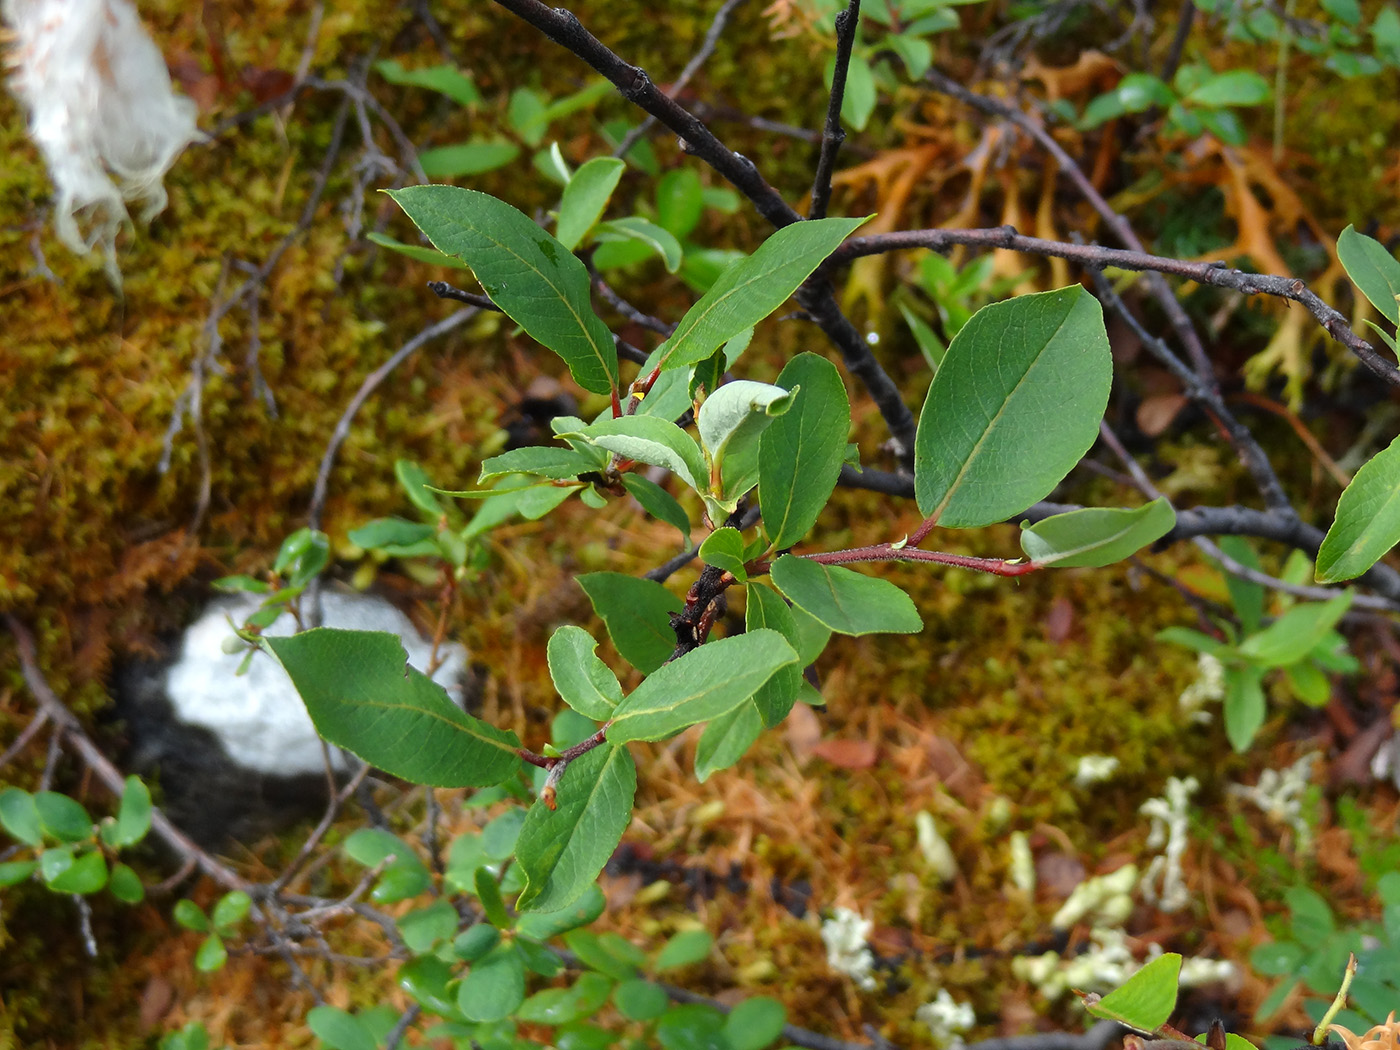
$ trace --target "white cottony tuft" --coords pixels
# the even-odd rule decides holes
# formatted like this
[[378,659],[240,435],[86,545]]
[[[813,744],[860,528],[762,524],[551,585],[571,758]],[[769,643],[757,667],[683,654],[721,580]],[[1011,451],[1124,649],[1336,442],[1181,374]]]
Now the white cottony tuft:
[[[236,675],[244,654],[226,652],[224,642],[234,635],[230,620],[241,625],[261,604],[256,595],[215,603],[186,631],[179,660],[167,671],[166,688],[177,717],[183,722],[212,731],[232,760],[251,771],[286,776],[323,771],[324,761],[320,740],[302,701],[284,670],[266,652],[255,651],[246,674]],[[322,626],[342,629],[392,632],[402,640],[410,665],[425,672],[432,657],[432,644],[422,638],[407,616],[382,598],[353,594],[324,593],[321,598]],[[438,652],[441,663],[432,677],[461,705],[459,683],[466,669],[467,650],[458,643],[443,643]],[[287,637],[297,628],[292,615],[285,614],[262,634]],[[343,755],[333,747],[332,760],[343,769]]]
[[[0,0],[0,10],[15,36],[7,61],[12,68],[9,85],[30,113],[30,135],[41,150],[57,190],[56,229],[63,242],[81,254],[101,245],[110,277],[120,285],[115,258],[115,235],[129,219],[125,201],[140,201],[145,221],[167,206],[163,177],[183,149],[200,134],[195,125],[196,106],[190,99],[175,95],[163,57],[147,34],[130,0]],[[80,214],[91,224],[86,234],[78,227]]]

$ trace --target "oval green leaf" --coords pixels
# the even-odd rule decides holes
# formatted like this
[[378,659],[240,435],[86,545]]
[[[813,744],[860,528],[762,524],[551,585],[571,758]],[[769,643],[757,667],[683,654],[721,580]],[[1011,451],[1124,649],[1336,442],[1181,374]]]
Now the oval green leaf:
[[479,1022],[498,1021],[513,1014],[523,1001],[525,994],[525,970],[522,956],[514,944],[502,943],[472,965],[470,971],[458,986],[457,1007],[468,1019]]
[[760,996],[745,1000],[734,1007],[726,1019],[724,1027],[724,1033],[732,1050],[762,1050],[780,1037],[787,1023],[786,1010],[782,1003],[772,998]]
[[1136,509],[1088,508],[1052,516],[1032,525],[1024,525],[1020,544],[1030,560],[1037,565],[1062,568],[1107,566],[1130,556],[1168,533],[1175,525],[1175,512],[1164,497]]
[[320,628],[287,637],[264,637],[263,642],[287,671],[320,734],[327,740],[355,754],[370,764],[413,782],[444,787],[485,786],[503,782],[518,768],[519,741],[513,732],[502,731],[462,712],[447,696],[444,690],[408,664],[402,642],[394,634]]
[[666,229],[638,216],[629,216],[598,224],[595,228],[595,237],[601,242],[629,241],[643,245],[661,257],[667,272],[674,273],[679,269],[683,259],[683,249],[681,243]]
[[1393,323],[1400,323],[1400,304],[1396,301],[1400,293],[1400,262],[1378,241],[1357,231],[1349,224],[1338,238],[1337,246],[1338,256],[1349,277],[1383,316]]
[[1097,1018],[1117,1021],[1145,1034],[1152,1034],[1168,1021],[1176,1003],[1178,991],[1178,981],[1182,957],[1175,953],[1166,953],[1147,963],[1120,987],[1095,1002],[1085,999],[1084,1004],[1088,1013]]
[[1339,499],[1334,520],[1319,550],[1316,567],[1316,580],[1320,583],[1332,583],[1352,579],[1362,574],[1400,541],[1400,438],[1396,438],[1388,447],[1374,456],[1360,468]]
[[104,841],[117,848],[123,848],[139,843],[145,836],[151,827],[152,805],[150,792],[138,776],[128,776],[125,781],[122,798],[115,824],[111,825],[111,831],[104,834]]
[[19,788],[11,787],[0,791],[0,827],[16,839],[27,845],[37,847],[43,843],[43,829],[33,795]]
[[34,804],[45,833],[57,840],[67,842],[79,842],[91,837],[93,830],[92,819],[80,803],[64,794],[50,791],[40,791],[34,797]]
[[579,431],[580,435],[599,447],[637,461],[669,469],[690,487],[702,492],[707,488],[707,475],[703,454],[694,439],[669,420],[647,415],[633,415],[614,418],[605,418]]
[[670,614],[679,612],[682,606],[681,600],[656,582],[619,573],[600,572],[577,576],[576,580],[588,596],[597,614],[602,618],[619,653],[635,667],[645,673],[655,671],[670,657],[676,647],[676,636],[670,625]]
[[656,955],[652,965],[653,972],[660,973],[685,967],[702,961],[708,957],[713,945],[713,937],[706,929],[692,929],[679,932],[671,937]]
[[792,555],[784,555],[775,562],[770,570],[773,583],[788,599],[834,632],[853,636],[874,633],[918,633],[924,625],[911,598],[896,585],[840,566],[825,565]]
[[1079,286],[1024,296],[982,308],[953,338],[922,409],[915,444],[915,492],[920,511],[944,527],[978,527],[1006,519],[1046,496],[1093,444],[1107,402],[1112,373],[1109,346],[1099,303]]
[[630,472],[623,474],[621,480],[626,490],[641,506],[650,515],[677,528],[687,549],[691,546],[690,530],[691,524],[689,517],[677,500],[657,484],[637,473]]
[[[781,669],[753,695],[753,703],[765,727],[773,728],[785,719],[795,701],[802,682],[802,667],[811,661],[804,659],[801,633],[792,610],[784,599],[768,586],[753,581],[746,588],[745,630],[750,631],[766,628],[778,630],[798,654],[798,663]],[[712,768],[725,768],[717,765]]]
[[46,879],[49,888],[56,892],[80,894],[85,895],[97,892],[107,885],[108,871],[106,862],[101,852],[94,849],[79,855],[74,862],[52,878]]
[[717,567],[729,572],[742,582],[746,579],[744,552],[745,546],[741,533],[733,527],[722,527],[713,531],[700,546],[699,555],[705,564]]
[[450,186],[416,186],[388,192],[437,249],[466,261],[489,297],[532,337],[564,359],[577,383],[591,392],[608,394],[618,386],[617,354],[611,333],[593,311],[590,299],[590,281],[586,268],[569,250],[521,212],[486,193]]
[[616,677],[603,661],[596,656],[597,641],[579,626],[565,625],[556,630],[548,642],[547,657],[551,677],[559,694],[571,708],[590,719],[601,722],[610,718],[616,706],[624,696]]
[[319,1006],[311,1009],[307,1015],[307,1023],[312,1032],[331,1050],[376,1050],[377,1043],[369,1028],[360,1019],[341,1009],[330,1006]]
[[1262,631],[1246,639],[1239,647],[1239,653],[1266,667],[1283,666],[1304,658],[1335,626],[1348,609],[1354,597],[1354,591],[1346,590],[1325,602],[1310,602],[1294,606]]
[[609,157],[595,157],[584,164],[573,174],[562,195],[556,225],[556,238],[567,250],[573,251],[600,217],[617,185],[625,166],[622,160]]
[[752,697],[729,712],[708,722],[697,744],[695,760],[696,779],[704,783],[712,773],[732,766],[742,757],[764,729],[764,722]]
[[759,453],[759,497],[763,512],[763,525],[775,548],[782,550],[799,541],[811,528],[835,488],[845,454],[850,422],[849,400],[839,372],[829,360],[812,353],[802,353],[787,363],[775,382],[784,389],[802,388],[790,411],[774,421],[761,435]]

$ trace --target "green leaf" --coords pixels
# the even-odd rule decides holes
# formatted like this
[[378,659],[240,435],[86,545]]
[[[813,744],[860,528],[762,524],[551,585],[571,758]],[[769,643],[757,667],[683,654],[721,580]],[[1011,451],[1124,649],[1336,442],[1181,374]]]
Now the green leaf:
[[377,1043],[373,1035],[363,1021],[344,1010],[331,1006],[317,1006],[308,1011],[306,1018],[308,1028],[331,1050],[377,1050]]
[[482,103],[482,98],[470,75],[451,65],[440,65],[407,71],[396,59],[376,61],[374,68],[385,80],[397,85],[421,87],[440,93],[464,106],[473,106]]
[[211,921],[216,930],[226,934],[248,917],[251,906],[251,899],[248,893],[236,889],[224,895],[215,905],[210,914]]
[[1319,550],[1316,568],[1316,580],[1320,583],[1333,583],[1355,578],[1365,572],[1400,540],[1400,437],[1360,467],[1339,499],[1334,522],[1329,529]]
[[745,546],[741,533],[733,527],[721,527],[713,531],[700,546],[699,555],[705,564],[715,566],[731,573],[740,583],[747,579],[744,556]]
[[453,954],[459,959],[466,962],[473,962],[480,958],[501,942],[500,931],[489,923],[480,922],[460,934],[454,939],[452,947]]
[[617,355],[611,333],[593,311],[590,300],[590,281],[586,268],[571,252],[517,209],[482,192],[448,186],[416,186],[388,192],[438,249],[465,260],[490,298],[532,337],[564,359],[578,385],[594,393],[610,394],[618,385]]
[[1379,241],[1356,231],[1351,224],[1338,237],[1337,248],[1338,256],[1349,277],[1382,315],[1393,324],[1400,323],[1400,304],[1396,301],[1400,293],[1400,263]]
[[526,877],[526,886],[516,902],[519,910],[552,911],[567,907],[592,884],[615,849],[629,823],[636,786],[636,768],[627,749],[610,742],[590,750],[570,763],[557,787],[557,808],[552,811],[539,801],[529,810],[517,847],[517,861]]
[[427,868],[407,843],[385,830],[370,828],[362,828],[352,833],[342,846],[347,855],[357,862],[367,867],[375,867],[392,855],[395,859],[384,869],[371,894],[373,901],[389,903],[414,897],[430,888],[432,880]]
[[840,634],[857,635],[876,633],[918,633],[924,626],[911,598],[896,585],[843,567],[827,565],[791,555],[784,555],[771,565],[772,582],[785,597],[830,629]]
[[662,488],[651,480],[638,474],[630,472],[622,475],[622,482],[628,493],[652,516],[677,528],[687,549],[691,546],[690,530],[691,524],[689,517],[678,501]]
[[703,784],[713,772],[731,767],[742,757],[764,729],[764,721],[752,697],[729,712],[708,722],[697,744],[695,763],[696,778]]
[[1296,940],[1306,946],[1319,946],[1336,932],[1336,922],[1326,899],[1308,886],[1293,886],[1285,892],[1284,899],[1291,913],[1291,929]]
[[395,461],[394,469],[396,478],[409,501],[418,509],[435,522],[450,510],[438,497],[432,481],[420,465],[412,460],[401,458]]
[[1030,560],[1039,565],[1059,567],[1103,567],[1128,557],[1170,532],[1177,518],[1167,498],[1161,498],[1135,509],[1089,508],[1051,516],[1033,525],[1022,523],[1021,545]]
[[[712,463],[722,464],[732,447],[737,454],[747,445],[756,443],[775,418],[789,411],[794,393],[782,387],[748,380],[735,380],[721,386],[710,394],[702,404],[696,419],[698,433]],[[726,495],[740,496],[746,489],[736,477],[733,490],[726,485]]]
[[1265,719],[1265,699],[1262,687],[1262,671],[1257,668],[1239,668],[1225,667],[1226,694],[1223,703],[1224,722],[1227,736],[1234,750],[1239,754],[1247,750]]
[[580,962],[599,973],[615,980],[629,980],[637,976],[639,966],[645,962],[645,954],[616,934],[599,935],[583,930],[576,930],[565,936],[565,944],[578,958]]
[[588,596],[597,614],[602,618],[619,653],[642,673],[652,673],[670,657],[676,647],[676,637],[670,626],[669,616],[682,610],[682,602],[658,583],[618,573],[601,572],[579,575],[576,580]]
[[43,843],[43,828],[33,796],[19,788],[11,787],[0,791],[0,825],[14,838],[27,845],[37,847]]
[[288,637],[263,637],[263,642],[288,672],[319,732],[327,740],[354,753],[368,763],[416,783],[447,787],[488,785],[503,782],[518,769],[519,738],[465,714],[447,696],[444,690],[408,664],[402,641],[392,634],[319,628]]
[[778,1039],[787,1023],[786,1009],[781,1002],[768,997],[754,997],[737,1004],[727,1017],[724,1026],[724,1033],[732,1050],[761,1050]]
[[713,937],[706,929],[693,929],[679,932],[671,937],[655,956],[651,967],[653,972],[660,973],[682,968],[703,961],[708,957],[713,946]]
[[[1226,586],[1231,598],[1231,602],[1242,629],[1247,635],[1258,631],[1262,624],[1265,591],[1261,585],[1222,570]],[[1241,536],[1223,536],[1217,541],[1223,553],[1245,567],[1258,570],[1262,567],[1250,541]]]
[[565,625],[555,631],[548,644],[548,664],[555,689],[570,707],[594,721],[603,722],[610,718],[616,705],[623,699],[623,693],[616,677],[603,661],[596,656],[597,641],[583,629],[573,625]]
[[33,796],[34,805],[44,832],[53,838],[63,842],[80,842],[90,838],[93,832],[93,822],[86,810],[80,803],[66,795],[50,791],[42,791]]
[[1180,645],[1195,651],[1219,656],[1224,653],[1233,651],[1232,647],[1202,632],[1187,628],[1171,627],[1158,632],[1155,637],[1158,642]]
[[67,846],[47,849],[42,852],[39,859],[39,874],[46,884],[50,884],[74,865],[75,858],[73,850]]
[[647,1021],[659,1017],[669,1006],[669,997],[664,989],[651,981],[635,978],[618,983],[613,992],[613,1004],[626,1019],[637,1021]]
[[536,911],[520,916],[517,925],[517,931],[520,937],[539,942],[547,941],[553,937],[573,929],[589,925],[601,915],[606,907],[606,899],[597,885],[593,884],[587,887],[581,897],[565,908],[555,911]]
[[1178,982],[1182,957],[1175,953],[1165,953],[1146,964],[1117,989],[1095,1002],[1084,999],[1086,1011],[1094,1017],[1117,1021],[1143,1033],[1152,1034],[1168,1021],[1175,1006],[1178,992]]
[[791,410],[773,422],[761,435],[759,455],[759,496],[763,511],[763,525],[775,548],[782,550],[799,541],[811,528],[834,490],[844,457],[850,422],[849,400],[839,372],[828,360],[812,353],[802,353],[788,362],[776,380],[778,386],[789,389],[802,388]]
[[[398,969],[397,984],[417,1003],[430,1013],[453,1020],[464,1020],[448,987],[452,977],[452,969],[442,960],[430,955],[421,955],[409,960]],[[438,902],[450,909],[446,902]]]
[[674,1007],[666,1012],[658,1021],[654,1030],[655,1041],[664,1050],[728,1050],[728,1044],[724,1036],[724,1015],[708,1004],[688,1004]]
[[227,950],[220,936],[216,933],[210,933],[201,944],[194,957],[194,964],[197,971],[206,973],[217,971],[226,964],[228,956]]
[[927,322],[903,303],[899,303],[899,308],[932,374],[936,374],[946,353],[946,348]]
[[464,262],[430,247],[405,243],[385,234],[370,230],[364,236],[370,242],[425,264],[464,270],[469,269]]
[[474,138],[468,141],[424,150],[418,156],[419,163],[427,177],[438,179],[453,179],[485,173],[506,166],[520,155],[520,147],[510,140],[495,138]]
[[1289,685],[1295,696],[1307,705],[1318,708],[1325,707],[1331,698],[1331,685],[1325,673],[1311,659],[1305,659],[1287,666],[1283,669]]
[[568,448],[545,446],[530,446],[512,450],[486,460],[483,464],[478,481],[479,485],[499,476],[515,473],[535,475],[555,480],[576,479],[580,474],[597,470],[598,466],[593,458]]
[[774,233],[750,256],[728,267],[704,296],[683,317],[672,336],[660,348],[661,367],[667,369],[694,364],[710,356],[719,346],[777,310],[813,271],[848,236],[867,219],[829,218],[792,223]]
[[693,167],[684,167],[668,173],[657,183],[656,196],[658,220],[663,227],[678,238],[684,238],[698,225],[704,209],[703,189],[699,176]]
[[1246,639],[1238,648],[1241,654],[1265,667],[1285,666],[1303,658],[1335,627],[1354,599],[1354,591],[1346,590],[1325,602],[1310,602],[1295,606],[1262,631]]
[[737,707],[782,667],[796,662],[796,653],[779,632],[766,629],[707,643],[653,672],[616,708],[606,736],[612,742],[664,739],[695,723],[714,719]]
[[[746,589],[745,631],[767,628],[778,630],[799,655],[798,663],[781,669],[753,695],[753,703],[764,727],[773,728],[783,721],[792,708],[802,682],[802,668],[811,661],[803,656],[802,635],[792,610],[784,599],[769,587],[756,582],[750,582]],[[744,727],[738,727],[738,733],[729,746],[736,747]],[[732,762],[711,767],[724,768]],[[830,635],[826,631],[821,646]]]
[[629,216],[600,223],[594,229],[595,239],[601,243],[631,242],[645,246],[661,258],[668,273],[675,273],[680,267],[683,260],[683,249],[681,243],[666,229],[638,216]]
[[1250,967],[1260,974],[1267,976],[1282,976],[1296,972],[1303,963],[1306,953],[1302,945],[1288,941],[1272,941],[1253,948],[1250,957]]
[[324,532],[303,528],[295,531],[283,541],[274,564],[273,571],[288,577],[289,584],[294,587],[304,586],[324,568],[329,559],[329,540]]
[[484,914],[487,920],[498,929],[509,929],[512,925],[504,904],[499,882],[494,874],[487,867],[477,868],[474,879],[474,886]]
[[596,157],[586,162],[573,174],[562,195],[556,226],[556,238],[567,250],[573,251],[600,217],[619,181],[625,166],[622,160],[610,157]]
[[1176,97],[1171,88],[1158,78],[1149,74],[1135,73],[1124,77],[1115,88],[1096,97],[1087,105],[1078,125],[1082,130],[1089,130],[1127,113],[1140,113],[1154,107],[1164,107],[1170,105]]
[[138,776],[126,777],[116,822],[103,828],[103,841],[117,849],[131,846],[141,841],[149,831],[151,824],[152,806],[150,792]]
[[[28,879],[39,867],[39,862],[31,860],[17,861],[0,862],[0,888],[11,886]],[[113,881],[115,894],[115,877]]]
[[[845,90],[843,95],[841,112],[844,122],[857,131],[864,130],[873,112],[877,99],[876,86],[873,71],[867,59],[859,54],[852,54],[849,60]],[[832,80],[828,74],[828,84]]]
[[85,895],[97,892],[106,886],[108,879],[108,870],[106,862],[101,852],[94,849],[78,855],[71,865],[52,877],[46,877],[46,881],[50,889],[56,892],[80,894]]
[[439,899],[431,904],[408,912],[397,920],[399,932],[409,950],[416,953],[432,951],[439,943],[452,939],[458,926],[459,917],[454,907],[445,899]]
[[952,341],[923,406],[915,441],[915,491],[920,512],[946,527],[976,527],[1004,520],[1046,496],[1093,444],[1107,401],[1113,368],[1099,303],[1079,286],[1020,297],[980,309]]
[[1215,108],[1226,106],[1250,106],[1262,104],[1270,98],[1270,89],[1268,81],[1258,74],[1249,70],[1238,69],[1211,76],[1185,96],[1185,101],[1200,106]]
[[194,932],[208,933],[211,929],[208,919],[201,908],[191,900],[183,898],[176,902],[173,911],[173,916],[178,925]]
[[471,965],[470,971],[458,986],[457,1007],[468,1019],[479,1022],[497,1021],[510,1016],[519,1008],[525,997],[525,969],[520,950],[513,944],[503,943]]
[[579,434],[594,444],[624,457],[671,470],[688,486],[702,492],[707,490],[707,475],[703,454],[693,438],[671,421],[647,415],[633,415],[614,418],[604,418],[583,429]]

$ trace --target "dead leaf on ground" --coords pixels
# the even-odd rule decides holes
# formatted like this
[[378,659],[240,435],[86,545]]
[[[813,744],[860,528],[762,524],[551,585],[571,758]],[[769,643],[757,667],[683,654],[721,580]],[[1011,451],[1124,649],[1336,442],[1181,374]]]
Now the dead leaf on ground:
[[871,768],[876,763],[877,749],[873,743],[863,740],[833,739],[818,742],[811,747],[811,753],[840,768],[856,770]]
[[799,703],[793,707],[785,722],[785,736],[794,758],[800,767],[805,765],[811,758],[814,746],[819,742],[822,734],[822,727],[815,713],[806,705]]

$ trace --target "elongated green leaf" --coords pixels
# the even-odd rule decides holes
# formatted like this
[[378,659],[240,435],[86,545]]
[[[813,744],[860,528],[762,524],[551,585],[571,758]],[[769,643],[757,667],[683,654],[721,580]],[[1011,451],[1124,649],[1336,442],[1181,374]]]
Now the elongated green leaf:
[[1057,567],[1102,567],[1124,559],[1168,533],[1175,525],[1175,513],[1168,501],[1162,497],[1137,509],[1089,508],[1052,516],[1032,525],[1024,525],[1020,544],[1030,560],[1036,564]]
[[116,821],[103,827],[103,839],[108,845],[119,849],[133,845],[142,840],[150,829],[152,816],[152,805],[150,792],[138,776],[128,776],[125,781],[121,801]]
[[634,415],[600,420],[582,430],[581,435],[598,446],[628,458],[671,470],[690,487],[702,492],[707,490],[707,474],[702,453],[694,439],[669,420],[647,415]]
[[915,492],[920,511],[946,527],[977,527],[1006,519],[1046,496],[1092,445],[1107,401],[1111,377],[1111,358],[1099,303],[1079,286],[1026,296],[982,308],[954,337],[930,389],[921,414],[915,446]]
[[773,422],[761,435],[759,455],[759,496],[763,512],[763,525],[775,548],[784,549],[799,541],[810,529],[835,488],[845,453],[850,421],[849,401],[840,374],[828,360],[812,353],[803,353],[789,361],[777,378],[777,385],[788,389],[801,388],[791,410]]
[[[1259,584],[1225,571],[1223,577],[1234,609],[1243,630],[1248,635],[1259,630],[1262,623],[1265,593],[1264,588]],[[1257,555],[1249,540],[1241,536],[1223,536],[1217,541],[1223,553],[1240,564],[1251,569],[1260,570],[1261,566]]]
[[319,1006],[311,1009],[306,1016],[308,1028],[331,1050],[376,1050],[378,1044],[368,1026],[359,1018],[342,1009],[330,1006]]
[[1354,597],[1354,591],[1346,590],[1325,602],[1309,602],[1291,608],[1267,628],[1245,640],[1238,648],[1241,654],[1266,667],[1283,666],[1304,658],[1336,625],[1349,607]]
[[502,731],[464,713],[449,700],[443,689],[408,664],[401,641],[393,634],[319,628],[288,637],[264,637],[263,642],[290,675],[320,735],[391,774],[419,783],[445,787],[493,785],[507,779],[518,767],[519,740],[513,732]]
[[1168,1021],[1176,1003],[1178,991],[1178,981],[1182,958],[1179,954],[1166,953],[1149,962],[1117,989],[1097,1001],[1083,1000],[1087,1012],[1098,1018],[1115,1020],[1143,1033],[1152,1034]]
[[632,241],[645,245],[662,258],[667,272],[674,273],[679,269],[683,259],[682,244],[666,229],[638,216],[630,216],[597,224],[594,236],[601,242],[618,241]]
[[562,195],[556,226],[556,237],[569,251],[573,251],[600,217],[617,185],[625,166],[622,160],[609,157],[596,157],[583,164],[572,176]]
[[550,673],[556,689],[570,707],[594,721],[606,721],[623,697],[622,689],[612,671],[596,655],[597,641],[583,629],[573,625],[566,625],[557,629],[550,639],[547,650]]
[[1357,232],[1351,224],[1338,237],[1337,248],[1338,256],[1350,278],[1382,315],[1392,323],[1400,323],[1400,304],[1396,301],[1400,293],[1400,264],[1386,248],[1375,239]]
[[628,493],[652,516],[677,528],[687,549],[691,546],[690,530],[691,524],[689,517],[678,501],[662,488],[651,480],[633,472],[622,475],[622,482]]
[[418,159],[425,174],[431,178],[452,179],[485,173],[507,165],[519,155],[520,147],[512,141],[496,138],[475,138],[466,142],[452,144],[425,150],[420,153]]
[[662,368],[668,369],[701,362],[723,343],[774,312],[837,246],[867,219],[829,218],[794,223],[775,232],[750,256],[728,267],[699,301],[684,316],[671,337],[661,347]]
[[635,765],[627,749],[610,741],[571,761],[557,787],[557,808],[551,811],[541,802],[532,806],[522,827],[516,850],[517,859],[526,877],[526,884],[517,901],[517,908],[545,912],[566,908],[591,886],[616,847],[630,821],[636,785]]
[[825,565],[791,555],[784,555],[775,562],[770,570],[773,583],[789,600],[833,631],[850,636],[874,633],[916,633],[923,629],[922,621],[910,597],[894,584],[839,566]]
[[606,394],[616,389],[619,377],[616,351],[611,333],[593,311],[590,300],[590,281],[586,268],[563,245],[518,210],[485,193],[449,186],[416,186],[388,192],[439,250],[466,260],[488,296],[530,335],[565,360],[576,382],[589,391]]
[[729,712],[709,722],[701,736],[696,748],[695,771],[697,779],[703,784],[713,772],[728,768],[738,761],[762,732],[765,724],[752,697]]
[[1335,518],[1319,550],[1316,568],[1316,580],[1321,583],[1332,583],[1355,578],[1363,573],[1400,541],[1400,437],[1360,468],[1340,497]]
[[676,636],[670,625],[670,614],[680,612],[682,602],[658,583],[618,573],[600,572],[577,576],[576,580],[588,596],[595,610],[603,620],[619,653],[635,667],[646,674],[658,669],[670,656],[676,647]]
[[618,705],[606,734],[610,741],[655,740],[671,736],[690,725],[720,717],[749,698],[782,667],[796,663],[796,653],[778,631],[760,630],[708,643],[655,671]]
[[393,84],[426,88],[444,95],[464,106],[478,105],[482,100],[471,76],[460,71],[457,67],[447,64],[411,70],[406,69],[396,59],[380,60],[374,64],[375,70],[388,81]]
[[1226,689],[1223,704],[1223,719],[1227,737],[1235,752],[1242,753],[1247,750],[1265,719],[1266,704],[1262,686],[1263,670],[1253,667],[1226,667],[1224,672]]
[[1186,101],[1197,105],[1210,107],[1258,105],[1268,100],[1270,93],[1269,82],[1257,73],[1250,70],[1233,70],[1212,76],[1186,96]]
[[469,269],[465,263],[436,249],[419,245],[407,244],[387,235],[371,230],[365,236],[370,242],[423,263],[463,270]]
[[758,582],[750,582],[746,589],[745,629],[750,631],[766,628],[774,629],[784,636],[799,656],[798,664],[781,668],[754,694],[753,701],[764,725],[769,728],[775,727],[787,716],[795,701],[802,682],[802,667],[811,660],[804,660],[802,640],[794,614],[782,597],[770,588]]
[[373,520],[365,525],[349,531],[347,538],[357,546],[368,549],[381,549],[392,548],[395,553],[400,555],[405,549],[431,550],[432,546],[420,546],[431,540],[436,534],[436,527],[425,523],[413,522],[398,518],[387,518]]
[[662,948],[658,951],[651,967],[654,972],[661,973],[686,967],[702,961],[708,957],[714,945],[714,939],[707,929],[692,929],[679,932],[672,936]]
[[512,450],[488,459],[483,463],[478,483],[511,473],[524,473],[557,480],[572,479],[583,473],[595,470],[597,465],[592,458],[568,448],[545,446],[530,446]]

